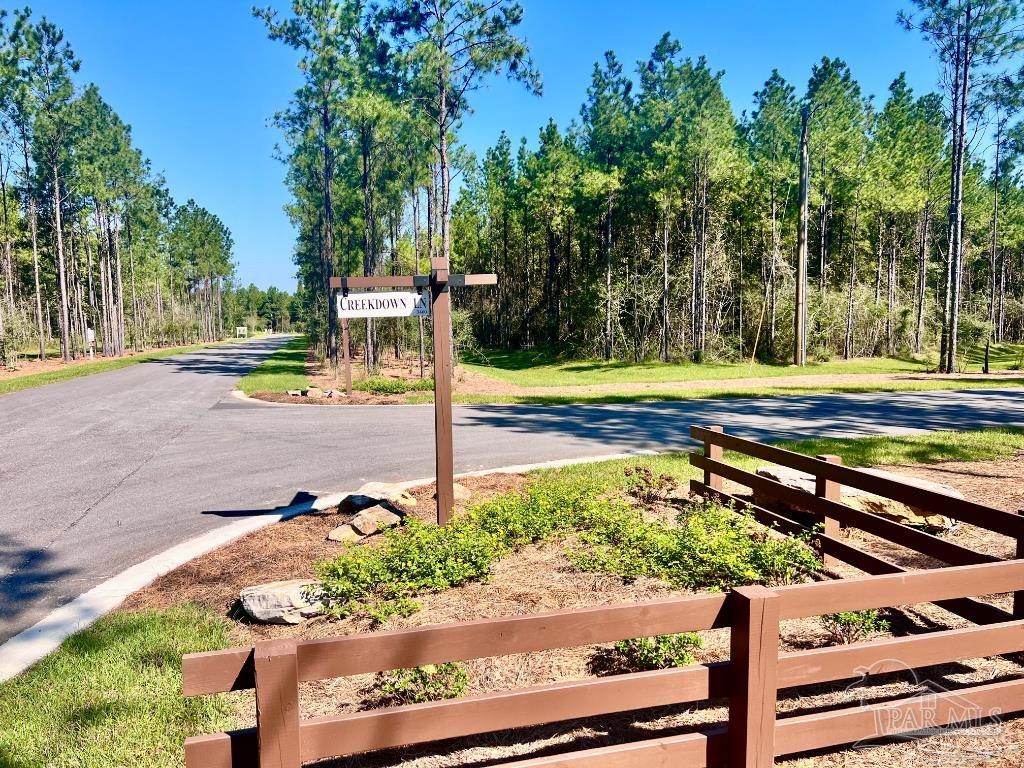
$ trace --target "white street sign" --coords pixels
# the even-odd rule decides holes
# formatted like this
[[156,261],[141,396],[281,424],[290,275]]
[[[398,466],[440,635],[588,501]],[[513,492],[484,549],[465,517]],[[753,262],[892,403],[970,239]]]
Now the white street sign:
[[337,295],[338,309],[338,317],[343,318],[392,317],[427,317],[430,313],[430,295],[426,292],[422,293],[412,292],[378,292],[350,293],[346,296],[340,293]]

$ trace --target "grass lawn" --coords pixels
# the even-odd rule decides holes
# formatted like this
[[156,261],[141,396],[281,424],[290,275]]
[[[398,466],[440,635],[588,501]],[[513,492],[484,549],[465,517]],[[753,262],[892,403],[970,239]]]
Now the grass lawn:
[[472,370],[523,387],[576,386],[611,384],[655,383],[810,375],[926,372],[931,366],[928,362],[888,358],[872,358],[811,364],[802,369],[787,365],[772,365],[740,363],[665,363],[658,361],[636,363],[624,361],[567,360],[542,351],[528,350],[522,351],[488,350],[478,359],[463,359],[463,365]]
[[214,345],[236,340],[231,339],[221,342],[166,348],[119,358],[102,359],[70,365],[52,370],[0,380],[0,395],[8,394],[22,390],[102,372],[116,370],[136,364],[202,349]]
[[66,640],[58,650],[18,677],[0,684],[0,767],[7,768],[67,768],[96,767],[167,768],[183,765],[183,743],[187,736],[230,728],[229,705],[224,697],[182,697],[181,692],[181,657],[185,653],[216,649],[230,645],[227,622],[195,607],[183,606],[168,611],[112,614]]
[[[1024,428],[1001,428],[972,431],[941,431],[915,435],[897,436],[884,435],[855,438],[819,438],[775,443],[779,447],[809,455],[838,454],[848,466],[931,464],[948,461],[964,462],[993,460],[1010,457],[1024,450]],[[690,465],[686,451],[612,461],[574,465],[538,472],[547,475],[598,483],[610,488],[624,487],[627,479],[620,469],[629,466],[648,466],[657,474],[668,474],[680,481],[698,477],[703,473]],[[726,451],[725,460],[750,472],[769,463],[763,460]]]
[[[520,394],[502,395],[454,394],[453,402],[465,404],[518,404],[541,405],[596,404],[619,404],[700,399],[745,398],[856,393],[985,389],[1013,387],[1024,387],[1024,373],[1020,376],[1008,376],[997,379],[964,377],[953,379],[922,379],[793,386],[783,384],[760,386],[734,386],[726,383],[719,387],[683,388],[619,392],[587,392],[556,394]],[[406,402],[419,404],[433,402],[432,394],[410,394]]]
[[[990,371],[1021,370],[1024,366],[1024,344],[994,344],[990,347],[989,355]],[[981,371],[984,363],[985,349],[983,344],[969,350],[965,356],[964,365],[966,371]]]
[[236,383],[236,387],[248,395],[258,391],[269,392],[282,392],[294,389],[304,389],[308,387],[308,380],[305,374],[305,361],[309,342],[305,335],[294,338]]

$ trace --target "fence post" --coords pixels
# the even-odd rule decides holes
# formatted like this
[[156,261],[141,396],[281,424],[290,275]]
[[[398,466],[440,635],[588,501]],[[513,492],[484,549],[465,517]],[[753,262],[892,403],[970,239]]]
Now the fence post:
[[[815,495],[830,501],[839,502],[841,498],[841,487],[838,482],[815,475]],[[829,517],[823,513],[815,513],[816,522],[821,526],[821,532],[826,536],[837,539],[840,535],[840,525],[837,519]],[[825,554],[823,546],[819,541],[819,549],[823,566],[835,565],[838,561],[834,558]],[[842,464],[842,457],[835,455],[824,454],[816,457],[829,464]]]
[[730,666],[732,674],[728,725],[728,768],[768,768],[774,764],[775,727],[779,630],[779,594],[759,585],[735,588],[730,596],[731,639]]
[[254,649],[257,729],[259,754],[259,768],[300,768],[299,701],[296,644],[295,640],[272,640],[257,642]]
[[[709,459],[717,461],[722,461],[724,452],[722,446],[706,440],[704,442],[704,456]],[[720,491],[723,489],[723,478],[705,469],[703,482],[705,486],[713,490]],[[714,432],[723,433],[725,429],[721,426],[710,426],[705,429]]]
[[[1016,591],[1013,596],[1013,618],[1017,620],[1024,619],[1024,591]],[[1024,537],[1017,537],[1016,550],[1015,555],[1016,559],[1024,559]],[[1024,517],[1024,509],[1018,509],[1017,514]]]

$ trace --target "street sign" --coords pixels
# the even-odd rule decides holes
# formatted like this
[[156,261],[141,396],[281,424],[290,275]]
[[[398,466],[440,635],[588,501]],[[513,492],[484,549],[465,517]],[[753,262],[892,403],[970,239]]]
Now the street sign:
[[[434,257],[430,259],[431,271],[429,275],[330,277],[329,289],[343,291],[338,298],[339,314],[343,305],[342,300],[359,296],[361,301],[370,297],[379,298],[391,295],[419,297],[426,303],[426,310],[415,309],[416,314],[401,313],[406,316],[423,316],[429,313],[431,318],[434,353],[434,396],[437,522],[444,525],[450,517],[454,506],[454,468],[452,430],[452,339],[450,287],[495,285],[498,277],[493,274],[450,274],[448,259]],[[379,289],[384,288],[423,288],[425,294],[390,292],[353,294],[350,289]],[[364,317],[369,316],[363,312],[352,315],[342,315],[345,357],[348,363],[348,344],[347,331],[348,317]]]
[[360,293],[337,294],[338,318],[397,317],[428,317],[430,313],[430,293],[390,291],[392,292]]

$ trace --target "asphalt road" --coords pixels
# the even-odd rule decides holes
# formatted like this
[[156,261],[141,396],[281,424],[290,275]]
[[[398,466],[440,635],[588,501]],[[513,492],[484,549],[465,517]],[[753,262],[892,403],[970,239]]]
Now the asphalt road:
[[[50,611],[107,578],[175,544],[236,519],[278,509],[304,496],[354,488],[368,480],[404,480],[430,476],[433,471],[432,411],[429,406],[359,407],[277,407],[240,401],[229,395],[234,381],[287,341],[279,337],[217,347],[0,397],[0,642],[34,623]],[[863,434],[1024,424],[1024,391],[1001,389],[984,391],[836,395],[749,400],[699,401],[627,405],[531,406],[457,406],[454,410],[457,471],[647,449],[685,448],[690,423],[723,424],[735,433],[758,438]]]

